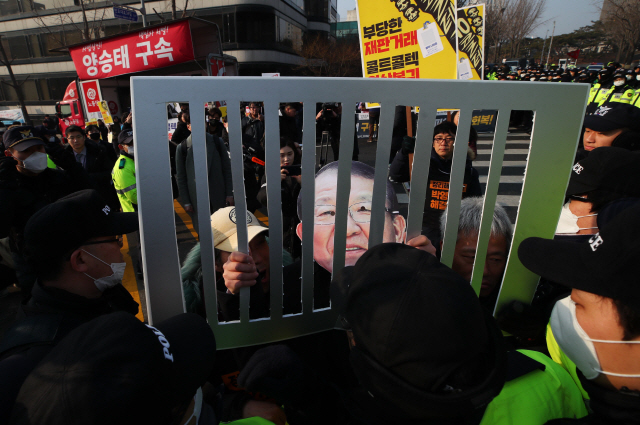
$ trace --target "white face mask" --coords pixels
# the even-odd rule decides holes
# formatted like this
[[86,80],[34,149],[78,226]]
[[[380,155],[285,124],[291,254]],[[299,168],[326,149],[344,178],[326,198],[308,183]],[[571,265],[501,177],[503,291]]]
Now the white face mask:
[[102,292],[109,288],[111,288],[122,282],[126,266],[126,262],[120,263],[107,263],[101,259],[83,249],[82,251],[95,258],[99,261],[111,267],[113,273],[111,275],[103,277],[96,279],[84,272],[84,274],[94,280],[94,282],[98,290]]
[[628,81],[632,79],[632,75],[627,75],[625,76],[627,80]]
[[568,357],[572,360],[587,379],[591,380],[596,378],[600,374],[621,377],[640,378],[640,374],[626,374],[603,371],[596,353],[594,342],[616,344],[640,344],[640,341],[622,341],[591,339],[582,328],[577,320],[575,303],[570,296],[556,302],[551,315],[550,324],[554,336],[559,346]]
[[[24,165],[21,167],[34,173],[38,174],[46,170],[47,166],[47,154],[42,152],[34,152],[28,157],[22,161]],[[18,161],[18,158],[13,157]]]
[[613,82],[614,86],[618,87],[623,85],[624,83],[625,85],[625,81],[619,80],[617,80]]
[[578,226],[577,222],[579,218],[594,216],[597,216],[597,213],[583,216],[578,216],[572,213],[569,208],[570,202],[567,202],[563,207],[555,234],[577,234],[581,230],[593,229],[597,229],[597,227],[581,228]]
[[639,80],[640,82],[640,74],[636,75],[636,80]]
[[531,78],[530,77],[530,81],[535,81],[535,77]]

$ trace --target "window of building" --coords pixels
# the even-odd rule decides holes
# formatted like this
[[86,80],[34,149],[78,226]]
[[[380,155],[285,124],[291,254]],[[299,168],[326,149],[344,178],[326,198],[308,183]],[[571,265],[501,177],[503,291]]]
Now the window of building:
[[35,101],[40,100],[38,94],[35,80],[29,79],[22,83],[21,87],[23,96],[25,101]]
[[65,92],[68,86],[73,80],[73,78],[68,77],[66,78],[51,78],[47,80],[47,82],[49,89],[50,99],[52,100],[61,101],[64,97]]
[[62,32],[51,33],[41,34],[40,37],[45,56],[63,56],[69,54],[64,52],[51,52],[52,49],[63,47],[65,45],[64,40],[64,36]]
[[8,16],[20,13],[22,12],[19,0],[6,0],[4,1],[0,1],[0,16],[5,17],[3,16]]
[[43,53],[42,47],[40,43],[40,39],[38,35],[37,34],[33,34],[28,36],[30,44],[32,54],[32,58],[33,57],[37,58],[45,56]]
[[239,43],[272,43],[276,42],[276,18],[273,14],[253,12],[237,12],[236,17],[238,40]]
[[[18,36],[14,37],[7,37],[8,51],[6,52],[10,58],[13,59],[22,59],[29,58],[30,54],[28,44],[27,37],[23,36]],[[6,51],[6,46],[4,50]]]
[[278,42],[282,44],[297,50],[302,47],[302,43],[303,29],[291,23],[280,17],[277,18],[278,26]]
[[221,43],[232,43],[236,42],[235,33],[235,13],[224,13],[215,15],[201,16],[202,19],[217,24],[220,30]]
[[329,0],[307,0],[306,6],[308,18],[314,20],[321,20],[327,22],[329,21]]
[[40,79],[39,78],[38,83],[40,90],[41,100],[51,100],[51,96],[50,95],[48,81],[45,79]]
[[2,89],[6,101],[13,101],[17,102],[18,98],[17,94],[15,90],[12,86],[8,85],[9,81],[3,80],[0,84],[2,85]]
[[305,10],[305,7],[304,0],[285,0],[286,2],[291,4],[292,5],[297,7],[303,11]]

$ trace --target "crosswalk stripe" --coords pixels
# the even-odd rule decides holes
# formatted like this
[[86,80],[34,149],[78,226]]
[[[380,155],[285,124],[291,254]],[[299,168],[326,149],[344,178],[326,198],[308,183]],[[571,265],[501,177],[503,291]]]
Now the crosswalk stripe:
[[[506,151],[505,149],[505,154],[516,154],[525,155],[529,154],[529,149],[507,149]],[[487,154],[491,154],[492,150],[490,149],[478,149],[477,152],[478,155]]]
[[266,226],[268,227],[269,225],[269,220],[267,216],[266,216],[258,210],[257,210],[254,215]]
[[[525,167],[527,163],[527,161],[503,161],[503,167]],[[475,161],[474,160],[473,165],[475,168],[480,167],[489,167],[490,165],[490,161]]]
[[198,241],[198,235],[193,226],[191,218],[183,208],[181,204],[176,200],[174,200],[174,208],[178,216],[183,222],[194,238]]
[[[500,177],[500,183],[523,183],[524,175],[525,174],[518,176],[504,175]],[[488,177],[487,175],[480,175],[479,178],[480,183],[487,183]]]
[[498,195],[497,198],[497,202],[503,205],[508,206],[517,207],[519,204],[520,199],[521,195]]

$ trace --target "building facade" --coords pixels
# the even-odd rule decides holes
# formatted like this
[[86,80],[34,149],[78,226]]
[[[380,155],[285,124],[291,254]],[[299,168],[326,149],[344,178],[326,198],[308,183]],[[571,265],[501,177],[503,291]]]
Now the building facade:
[[[112,1],[91,2],[84,0],[0,0],[0,39],[11,62],[13,72],[19,81],[23,81],[22,90],[28,112],[35,123],[46,115],[55,113],[55,103],[61,100],[69,83],[77,77],[74,65],[67,51],[55,49],[85,41],[88,33],[91,39],[106,37],[142,27],[141,19],[136,23],[114,18]],[[295,52],[302,45],[304,34],[322,33],[329,36],[332,22],[338,21],[337,0],[188,0],[186,16],[194,16],[216,23],[220,29],[224,52],[238,58],[240,75],[259,75],[263,72],[279,72],[283,75],[294,75],[299,59]],[[17,95],[14,89],[6,83],[10,82],[7,68],[0,65],[0,110],[19,108]],[[156,24],[171,18],[171,0],[145,2],[147,24]],[[176,1],[177,18],[182,17],[185,2]],[[137,2],[126,1],[118,3],[140,8]]]

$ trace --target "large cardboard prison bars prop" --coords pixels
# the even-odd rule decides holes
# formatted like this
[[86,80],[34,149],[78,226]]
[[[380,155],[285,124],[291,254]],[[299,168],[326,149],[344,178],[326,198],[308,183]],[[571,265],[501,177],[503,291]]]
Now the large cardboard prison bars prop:
[[[214,100],[225,100],[228,106],[230,149],[237,217],[244,217],[246,209],[242,169],[241,124],[238,110],[240,102],[263,101],[265,106],[267,182],[280,182],[278,110],[280,102],[304,102],[302,169],[302,222],[312,222],[314,212],[315,132],[315,106],[317,102],[341,102],[343,106],[340,147],[343,152],[352,152],[355,127],[354,107],[358,101],[381,102],[380,129],[377,150],[369,247],[381,243],[383,234],[385,193],[395,105],[419,106],[420,110],[407,225],[408,239],[420,234],[428,178],[434,121],[437,108],[461,110],[454,153],[448,201],[447,220],[442,257],[443,264],[451,266],[457,233],[465,163],[473,109],[494,109],[499,111],[491,159],[472,285],[478,292],[481,281],[501,172],[511,110],[534,110],[535,119],[529,156],[511,250],[497,308],[512,300],[531,301],[539,277],[524,268],[517,258],[517,247],[528,236],[553,237],[579,137],[588,90],[587,85],[388,79],[277,78],[271,79],[244,77],[215,78],[205,77],[132,77],[133,121],[144,276],[149,322],[155,323],[185,311],[177,250],[166,127],[166,102],[190,102],[198,205],[209,205],[205,147],[205,119],[198,106]],[[229,348],[275,341],[333,328],[337,315],[329,309],[313,311],[313,226],[303,226],[302,249],[302,314],[282,317],[282,254],[280,249],[270,249],[271,318],[249,321],[249,294],[246,288],[241,292],[240,322],[217,323],[213,244],[208,209],[198,208],[205,297],[208,319],[216,335],[219,348]],[[348,153],[339,160],[336,209],[334,271],[344,266],[351,163]],[[270,247],[282,247],[280,184],[267,184]],[[237,219],[240,250],[247,253],[247,228]]]

